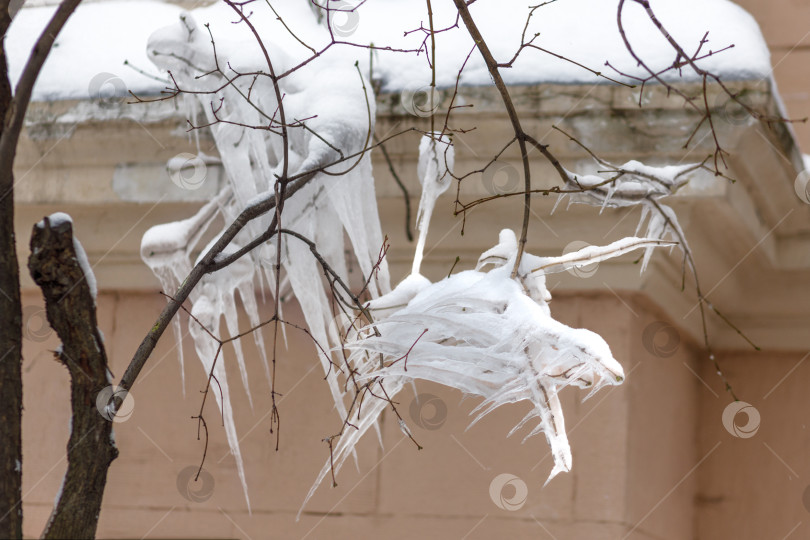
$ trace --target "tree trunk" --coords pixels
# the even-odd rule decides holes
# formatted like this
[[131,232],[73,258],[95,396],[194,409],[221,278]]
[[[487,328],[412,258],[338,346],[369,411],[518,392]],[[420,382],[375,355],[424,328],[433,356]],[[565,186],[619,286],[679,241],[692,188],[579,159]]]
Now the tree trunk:
[[[12,8],[9,0],[0,0],[0,538],[22,538],[22,439],[21,435],[22,413],[22,387],[21,364],[22,320],[19,275],[14,228],[13,165],[18,140],[24,124],[24,118],[33,90],[34,84],[59,32],[81,0],[63,0],[37,41],[18,81],[13,96],[8,74],[5,41],[13,13],[20,9],[19,3]],[[94,532],[97,515],[93,524]],[[95,321],[94,309],[92,315]]]
[[56,356],[68,369],[71,379],[71,397],[72,415],[71,432],[67,450],[68,468],[53,511],[43,534],[43,538],[94,538],[109,466],[118,453],[112,438],[112,414],[107,413],[106,405],[113,396],[103,341],[97,326],[95,299],[92,295],[85,275],[76,255],[71,222],[67,220],[52,223],[46,218],[34,227],[31,240],[31,254],[28,264],[32,278],[42,290],[45,298],[48,321],[62,340],[63,346]]
[[[22,331],[19,275],[14,228],[13,176],[10,168],[0,167],[0,187],[0,538],[22,538],[21,470],[22,466],[21,427],[22,404],[21,349]],[[5,118],[11,102],[11,89],[7,74],[7,61],[3,42],[0,46],[0,120]],[[7,9],[2,9],[0,16],[0,34],[3,41],[11,21]],[[0,137],[4,126],[0,122]]]

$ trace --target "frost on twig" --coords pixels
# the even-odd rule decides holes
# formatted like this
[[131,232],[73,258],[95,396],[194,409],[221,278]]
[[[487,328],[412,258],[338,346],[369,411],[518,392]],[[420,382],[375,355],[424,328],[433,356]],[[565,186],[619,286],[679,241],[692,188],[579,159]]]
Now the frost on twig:
[[[415,379],[430,380],[484,399],[476,408],[471,426],[499,406],[526,400],[533,404],[532,410],[514,426],[510,435],[531,422],[535,423],[523,440],[543,432],[555,458],[549,480],[560,472],[571,470],[571,454],[558,392],[570,385],[590,390],[585,399],[605,385],[621,384],[625,373],[602,338],[589,330],[571,328],[553,319],[548,304],[552,296],[546,286],[546,274],[585,266],[635,250],[674,245],[660,238],[625,238],[604,247],[592,246],[558,257],[539,257],[520,251],[514,231],[502,230],[498,244],[481,255],[475,270],[462,271],[433,284],[418,272],[432,209],[443,190],[442,179],[452,174],[453,149],[449,142],[426,135],[421,140],[418,173],[423,190],[417,222],[420,233],[412,271],[393,291],[367,303],[365,309],[374,317],[374,325],[348,334],[343,345],[356,383],[376,388],[388,399],[373,399],[351,409],[345,423],[353,428],[329,440],[330,459],[325,463],[302,506],[306,504],[327,474],[336,475],[366,431],[377,424],[378,418],[396,395]],[[601,195],[595,192],[590,196],[610,200],[619,192],[616,202],[637,188],[628,182]],[[664,179],[660,192],[671,192],[679,170],[674,172],[671,183]],[[410,431],[400,418],[400,429],[410,438]],[[639,164],[639,174],[647,174]],[[587,177],[585,183],[598,181]]]

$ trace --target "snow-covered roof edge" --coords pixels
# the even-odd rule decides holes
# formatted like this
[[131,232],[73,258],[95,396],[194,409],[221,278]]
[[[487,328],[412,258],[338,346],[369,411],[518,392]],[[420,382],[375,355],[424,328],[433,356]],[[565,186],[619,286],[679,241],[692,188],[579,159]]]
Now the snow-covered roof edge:
[[[148,59],[146,43],[153,31],[177,21],[182,9],[175,5],[147,0],[115,0],[81,5],[60,35],[35,87],[34,100],[83,99],[125,94],[130,90],[138,94],[155,95],[164,87],[163,76]],[[710,42],[701,50],[732,48],[704,59],[700,65],[731,81],[770,78],[770,54],[755,19],[729,0],[684,0],[677,2],[652,1],[658,16],[687,51],[694,51],[707,30]],[[538,34],[535,44],[612,76],[622,78],[605,65],[606,60],[624,74],[643,75],[624,47],[616,25],[616,3],[599,0],[572,0],[546,5],[533,16],[526,35]],[[405,0],[369,0],[354,12],[332,21],[342,40],[406,50],[420,49],[425,32],[404,33],[421,27],[426,14]],[[518,48],[530,3],[518,0],[504,1],[481,0],[469,7],[497,59],[507,62]],[[511,68],[502,70],[506,84],[602,84],[607,82],[582,68],[535,49],[526,49]],[[231,24],[235,16],[226,5],[218,4],[190,11],[199,24],[209,23],[220,53],[240,66],[262,67],[263,60],[253,38],[243,26]],[[430,82],[430,68],[424,54],[378,51],[374,55],[374,77],[380,79],[386,92],[421,87]],[[6,40],[12,83],[18,78],[36,37],[54,11],[54,7],[23,8],[16,16]],[[628,3],[623,17],[630,41],[638,46],[651,68],[660,69],[671,64],[676,55],[639,7]],[[437,86],[454,86],[459,69],[473,45],[461,22],[458,28],[437,34]],[[276,19],[270,10],[257,5],[251,19],[274,50],[279,62],[290,66],[311,54]],[[329,42],[328,33],[306,1],[274,6],[289,27],[294,28],[297,36],[317,49]],[[358,61],[363,72],[369,73],[369,51],[361,47],[334,46],[323,55],[323,61]],[[463,85],[471,86],[492,84],[480,55],[473,51],[460,80]],[[434,27],[447,28],[456,22],[454,9],[449,2],[434,6]],[[684,78],[695,79],[686,68]]]

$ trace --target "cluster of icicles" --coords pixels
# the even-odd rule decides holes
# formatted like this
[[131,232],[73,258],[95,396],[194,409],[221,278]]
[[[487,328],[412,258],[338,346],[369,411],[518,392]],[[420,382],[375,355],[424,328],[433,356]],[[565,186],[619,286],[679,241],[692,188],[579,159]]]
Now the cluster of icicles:
[[[419,236],[411,274],[391,292],[385,260],[374,270],[383,241],[377,209],[369,154],[327,168],[284,204],[283,225],[314,241],[325,260],[344,278],[348,277],[343,233],[349,238],[363,276],[374,275],[369,290],[373,299],[366,305],[377,331],[334,325],[329,292],[324,286],[321,269],[306,244],[288,235],[281,238],[282,283],[298,300],[313,338],[336,352],[348,349],[348,362],[358,381],[376,381],[392,400],[414,378],[434,381],[482,398],[474,423],[500,405],[528,400],[534,407],[511,431],[536,421],[526,437],[544,432],[555,460],[549,479],[571,468],[571,455],[558,393],[568,385],[589,389],[591,394],[603,386],[621,383],[625,374],[604,340],[592,331],[568,327],[551,318],[544,275],[590,264],[634,250],[672,244],[663,240],[675,220],[651,219],[646,238],[627,238],[603,247],[592,246],[560,257],[537,257],[524,252],[513,276],[518,249],[514,232],[502,230],[497,245],[483,254],[474,270],[462,271],[433,284],[419,273],[429,223],[436,199],[450,184],[454,150],[447,137],[436,134],[421,139],[418,172],[423,191],[417,221]],[[279,108],[268,78],[242,78],[228,85],[216,68],[207,36],[186,13],[179,24],[155,32],[148,45],[157,66],[170,71],[182,89],[216,94],[199,94],[199,105],[186,97],[189,116],[203,109],[229,181],[214,198],[188,219],[153,227],[142,238],[141,254],[168,294],[173,293],[195,265],[194,253],[204,254],[239,212],[273,194],[272,183],[286,165],[289,176],[315,169],[366,148],[374,117],[374,100],[365,94],[358,73],[350,64],[301,69],[282,81],[287,123],[305,119],[306,128],[289,127],[289,154],[285,165],[280,131],[244,128],[268,122],[265,113]],[[194,318],[188,328],[206,375],[212,368],[219,387],[214,394],[249,507],[248,490],[230,400],[230,391],[223,357],[214,364],[217,344],[199,325],[218,336],[223,318],[230,336],[239,333],[235,300],[237,291],[252,327],[260,322],[256,293],[275,293],[277,238],[271,239],[226,268],[205,276],[189,297]],[[338,472],[365,433],[377,424],[389,401],[372,398],[349,414],[343,377],[323,354],[318,354],[340,421],[348,420],[356,429],[347,430],[334,444],[332,459],[327,459],[304,503],[330,471]],[[638,190],[659,199],[677,188],[676,175],[657,175],[649,166],[639,175],[606,189],[576,195],[574,201],[614,206],[639,203]],[[270,214],[245,226],[223,255],[234,252],[270,226]],[[250,400],[250,388],[240,340],[233,342],[244,389]],[[261,332],[252,333],[270,383],[267,356]],[[598,177],[572,177],[572,185],[605,181]],[[182,342],[180,318],[174,318],[175,338]],[[217,64],[224,67],[229,59],[220,57]],[[215,237],[203,247],[203,237]]]

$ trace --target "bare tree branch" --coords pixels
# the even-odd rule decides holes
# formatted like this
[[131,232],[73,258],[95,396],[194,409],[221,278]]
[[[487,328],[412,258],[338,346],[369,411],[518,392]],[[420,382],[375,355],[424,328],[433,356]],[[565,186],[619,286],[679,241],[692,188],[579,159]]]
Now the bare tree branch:
[[531,183],[530,168],[524,130],[521,126],[519,117],[511,99],[508,89],[499,72],[498,64],[489,49],[471,15],[464,0],[453,0],[463,21],[483,57],[489,72],[501,96],[514,130],[520,148],[523,165],[525,185],[523,222],[518,247],[518,252],[513,273],[515,277],[527,241],[531,202]]

